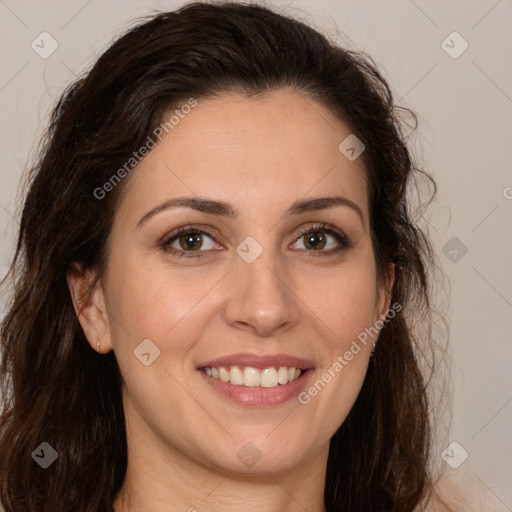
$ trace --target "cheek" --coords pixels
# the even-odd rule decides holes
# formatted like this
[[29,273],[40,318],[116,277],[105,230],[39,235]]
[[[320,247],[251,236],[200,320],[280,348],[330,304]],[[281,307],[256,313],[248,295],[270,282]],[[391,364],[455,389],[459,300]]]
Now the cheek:
[[131,366],[137,362],[133,357],[133,352],[144,339],[150,339],[162,353],[170,356],[166,364],[180,360],[176,356],[186,351],[205,329],[200,320],[206,317],[207,298],[205,294],[212,284],[209,280],[182,270],[169,271],[169,266],[159,262],[155,264],[155,258],[143,255],[136,258],[112,258],[107,280],[109,317],[111,317],[110,327],[113,347],[120,364]]
[[[320,334],[316,351],[323,354],[323,364],[302,396],[301,401],[308,409],[308,414],[315,418],[314,424],[319,428],[318,436],[326,442],[345,420],[360,393],[367,372],[370,355],[374,340],[369,334],[375,319],[375,285],[370,272],[342,275],[333,281],[333,287],[325,291],[322,306],[319,311],[320,320],[314,328],[315,332]],[[311,301],[311,308],[315,307]]]
[[337,272],[332,274],[327,281],[320,283],[314,296],[308,301],[312,308],[325,323],[332,348],[344,351],[346,346],[362,332],[373,324],[377,318],[375,272],[372,263],[361,260],[342,268]]
[[138,274],[134,272],[126,279],[116,295],[122,317],[130,332],[133,337],[153,337],[160,340],[171,338],[175,332],[183,329],[183,323],[187,323],[187,317],[193,317],[196,322],[198,314],[205,302],[205,290],[207,283],[196,280],[171,279],[167,281],[164,276],[154,272],[150,275]]

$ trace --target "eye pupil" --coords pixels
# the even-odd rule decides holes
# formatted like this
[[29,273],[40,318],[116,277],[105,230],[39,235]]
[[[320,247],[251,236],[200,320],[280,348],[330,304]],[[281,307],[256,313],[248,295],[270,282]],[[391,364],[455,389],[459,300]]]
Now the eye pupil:
[[191,249],[195,250],[199,249],[202,245],[202,241],[200,233],[192,233],[194,234],[189,233],[181,236],[179,240],[180,240],[180,244],[181,248],[185,249]]
[[315,249],[322,249],[325,245],[326,240],[322,233],[323,232],[312,232],[306,236],[306,240],[305,244],[308,249],[314,248]]

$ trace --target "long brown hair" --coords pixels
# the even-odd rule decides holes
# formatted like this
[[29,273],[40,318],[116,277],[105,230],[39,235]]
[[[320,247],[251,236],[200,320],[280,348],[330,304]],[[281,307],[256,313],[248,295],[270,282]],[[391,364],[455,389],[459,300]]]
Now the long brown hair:
[[[417,179],[423,179],[436,194],[433,178],[415,166],[407,146],[403,114],[408,114],[414,130],[418,121],[413,111],[396,106],[389,86],[369,56],[340,47],[304,23],[261,6],[232,3],[217,5],[197,2],[141,20],[110,46],[87,74],[68,87],[54,109],[39,157],[30,174],[30,186],[24,202],[15,256],[9,272],[14,288],[1,331],[3,412],[0,421],[0,497],[7,512],[38,511],[109,511],[124,480],[127,463],[127,448],[119,369],[113,352],[101,356],[89,346],[74,311],[66,280],[66,270],[75,261],[101,274],[105,266],[105,248],[120,195],[129,176],[101,198],[96,193],[161,124],[164,112],[191,97],[199,100],[234,90],[251,96],[285,87],[300,91],[331,109],[367,147],[361,157],[367,173],[371,233],[379,281],[389,261],[395,263],[395,280],[390,301],[403,307],[384,326],[357,402],[330,442],[325,493],[326,510],[351,512],[410,512],[428,497],[432,483],[428,463],[432,436],[425,376],[420,369],[419,347],[413,324],[420,321],[428,325],[431,312],[427,275],[433,266],[433,251],[426,231],[415,223],[406,194]],[[44,471],[30,455],[44,441],[58,452],[58,460]]]

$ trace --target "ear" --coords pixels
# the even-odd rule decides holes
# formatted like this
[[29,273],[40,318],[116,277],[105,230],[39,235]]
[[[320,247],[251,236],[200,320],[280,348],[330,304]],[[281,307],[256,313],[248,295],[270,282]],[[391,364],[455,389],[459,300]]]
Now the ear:
[[[96,274],[81,263],[73,263],[67,268],[66,277],[72,300],[74,309],[86,337],[89,343],[94,350],[103,353],[109,352],[112,348],[109,326],[109,318],[107,312],[103,290],[99,281],[95,282]],[[98,341],[101,347],[98,350]]]
[[390,262],[387,267],[385,271],[383,281],[380,286],[379,290],[377,302],[378,308],[378,314],[379,318],[387,315],[390,307],[391,303],[392,290],[395,278],[395,264],[392,262]]

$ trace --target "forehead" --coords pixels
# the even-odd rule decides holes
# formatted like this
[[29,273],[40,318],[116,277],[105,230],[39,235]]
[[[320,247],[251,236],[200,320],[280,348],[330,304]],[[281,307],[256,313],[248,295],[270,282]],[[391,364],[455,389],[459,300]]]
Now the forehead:
[[[179,115],[179,120],[140,164],[130,178],[124,201],[130,202],[130,208],[137,204],[149,205],[181,195],[202,195],[233,203],[240,211],[251,208],[261,214],[261,201],[282,203],[284,207],[302,197],[341,194],[356,202],[367,216],[366,175],[362,159],[348,160],[338,147],[351,133],[349,127],[325,107],[309,97],[289,90],[279,90],[258,98],[249,98],[241,94],[227,93],[218,97],[198,100],[197,105],[186,114]],[[163,123],[175,113],[175,109],[164,116]]]

